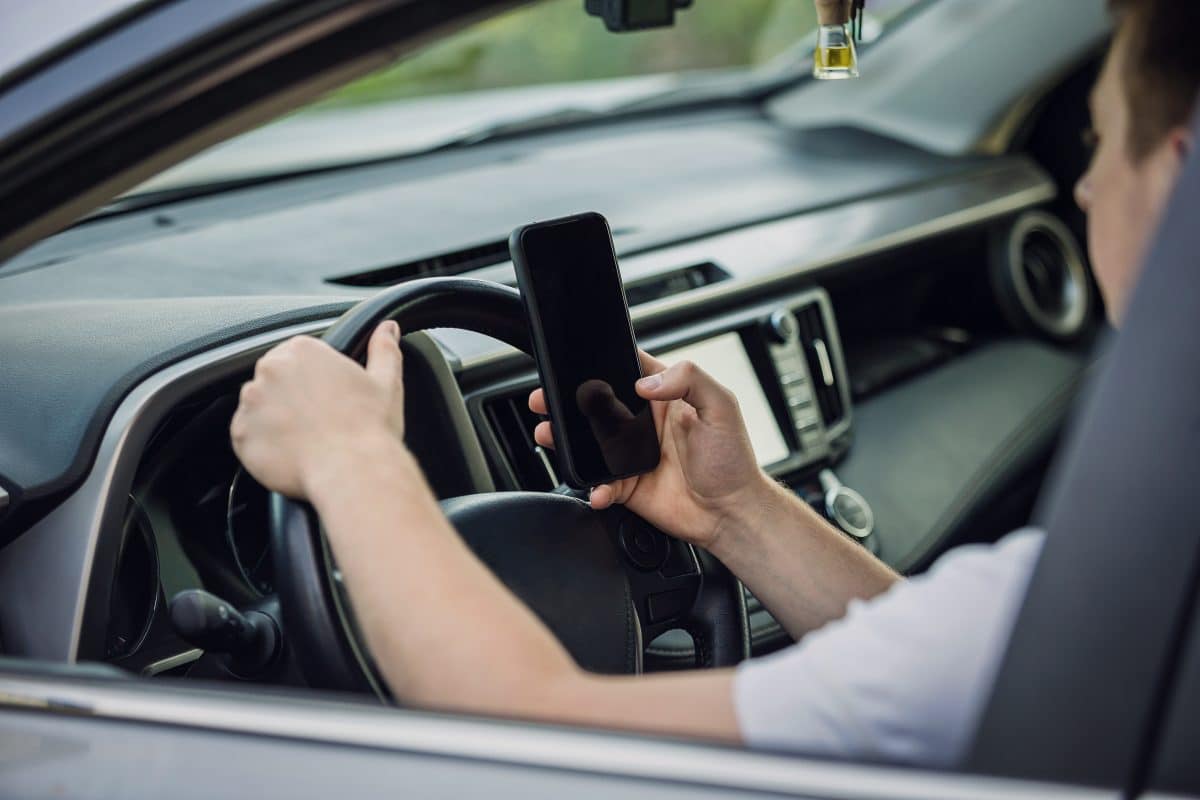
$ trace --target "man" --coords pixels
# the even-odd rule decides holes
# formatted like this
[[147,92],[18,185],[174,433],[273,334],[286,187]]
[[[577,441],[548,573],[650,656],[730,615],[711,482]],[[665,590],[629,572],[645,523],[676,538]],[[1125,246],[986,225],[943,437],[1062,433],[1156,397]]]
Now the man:
[[[946,555],[929,573],[905,582],[759,471],[734,397],[693,364],[666,365],[645,354],[637,392],[652,401],[661,440],[662,460],[655,472],[592,490],[594,508],[621,502],[662,529],[714,552],[751,588],[800,643],[780,653],[727,670],[626,677],[596,676],[581,671],[541,623],[473,556],[447,522],[404,444],[399,329],[387,322],[372,335],[366,370],[314,339],[297,337],[262,358],[230,427],[237,455],[265,486],[316,505],[349,586],[365,636],[395,697],[408,704],[694,736],[826,755],[952,766],[968,746],[1042,542],[1039,531],[1015,533],[993,547],[967,547]],[[1188,122],[1200,80],[1200,51],[1189,40],[1200,28],[1200,4],[1158,0],[1114,1],[1120,28],[1091,100],[1098,149],[1076,195],[1090,219],[1089,244],[1097,277],[1113,322],[1119,324],[1146,249],[1191,145]],[[554,445],[549,422],[536,429],[538,442]],[[529,400],[534,412],[546,412],[539,390]],[[397,601],[401,590],[420,602]]]

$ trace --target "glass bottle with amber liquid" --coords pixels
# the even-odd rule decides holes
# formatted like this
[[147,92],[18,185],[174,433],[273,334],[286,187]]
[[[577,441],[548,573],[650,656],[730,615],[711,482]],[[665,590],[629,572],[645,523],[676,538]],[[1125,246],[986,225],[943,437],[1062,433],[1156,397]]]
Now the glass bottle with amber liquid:
[[854,41],[845,24],[826,24],[820,26],[814,56],[813,76],[818,79],[827,80],[846,79],[859,77],[857,54]]

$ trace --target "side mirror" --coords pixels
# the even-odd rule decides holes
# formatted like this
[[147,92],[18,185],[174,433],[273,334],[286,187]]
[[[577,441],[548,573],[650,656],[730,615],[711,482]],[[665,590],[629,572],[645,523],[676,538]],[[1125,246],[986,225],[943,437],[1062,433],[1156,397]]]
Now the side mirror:
[[590,15],[602,18],[608,30],[612,32],[626,32],[674,26],[676,11],[692,6],[692,0],[585,0],[585,11]]

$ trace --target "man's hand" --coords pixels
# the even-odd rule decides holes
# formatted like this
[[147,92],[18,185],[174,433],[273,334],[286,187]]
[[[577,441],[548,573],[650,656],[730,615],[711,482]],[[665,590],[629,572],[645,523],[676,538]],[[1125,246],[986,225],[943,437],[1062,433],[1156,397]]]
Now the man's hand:
[[[643,351],[639,352],[645,377],[637,383],[636,392],[651,402],[661,447],[660,465],[650,473],[593,488],[590,504],[598,510],[620,502],[662,530],[711,550],[726,524],[743,517],[748,509],[758,509],[775,497],[773,484],[759,468],[735,396],[696,365],[685,360],[669,367]],[[555,446],[550,422],[541,422],[535,429],[535,440],[544,447]],[[543,390],[537,388],[528,399],[532,412],[548,414]]]
[[314,337],[296,337],[275,347],[257,362],[254,379],[242,387],[239,405],[229,427],[234,451],[248,471],[267,488],[295,498],[310,498],[313,478],[333,460],[358,457],[404,437],[402,361],[399,345],[400,329],[394,321],[382,322],[369,341],[366,369]]
[[[267,488],[312,501],[321,517],[356,610],[359,626],[394,696],[407,705],[696,736],[737,743],[731,670],[674,676],[620,678],[590,675],[579,669],[541,621],[497,579],[454,532],[403,442],[403,396],[399,328],[386,322],[371,336],[366,369],[316,339],[300,337],[277,346],[258,362],[254,379],[245,385],[230,429],[236,453],[248,470]],[[461,634],[446,639],[450,628]]]

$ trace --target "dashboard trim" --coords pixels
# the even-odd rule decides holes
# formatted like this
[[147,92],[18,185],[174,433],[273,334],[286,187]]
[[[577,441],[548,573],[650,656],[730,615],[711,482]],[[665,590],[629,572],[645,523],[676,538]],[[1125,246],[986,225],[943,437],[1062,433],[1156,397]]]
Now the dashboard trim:
[[194,662],[202,657],[204,651],[193,648],[153,662],[142,669],[140,673],[141,677],[151,677]]

